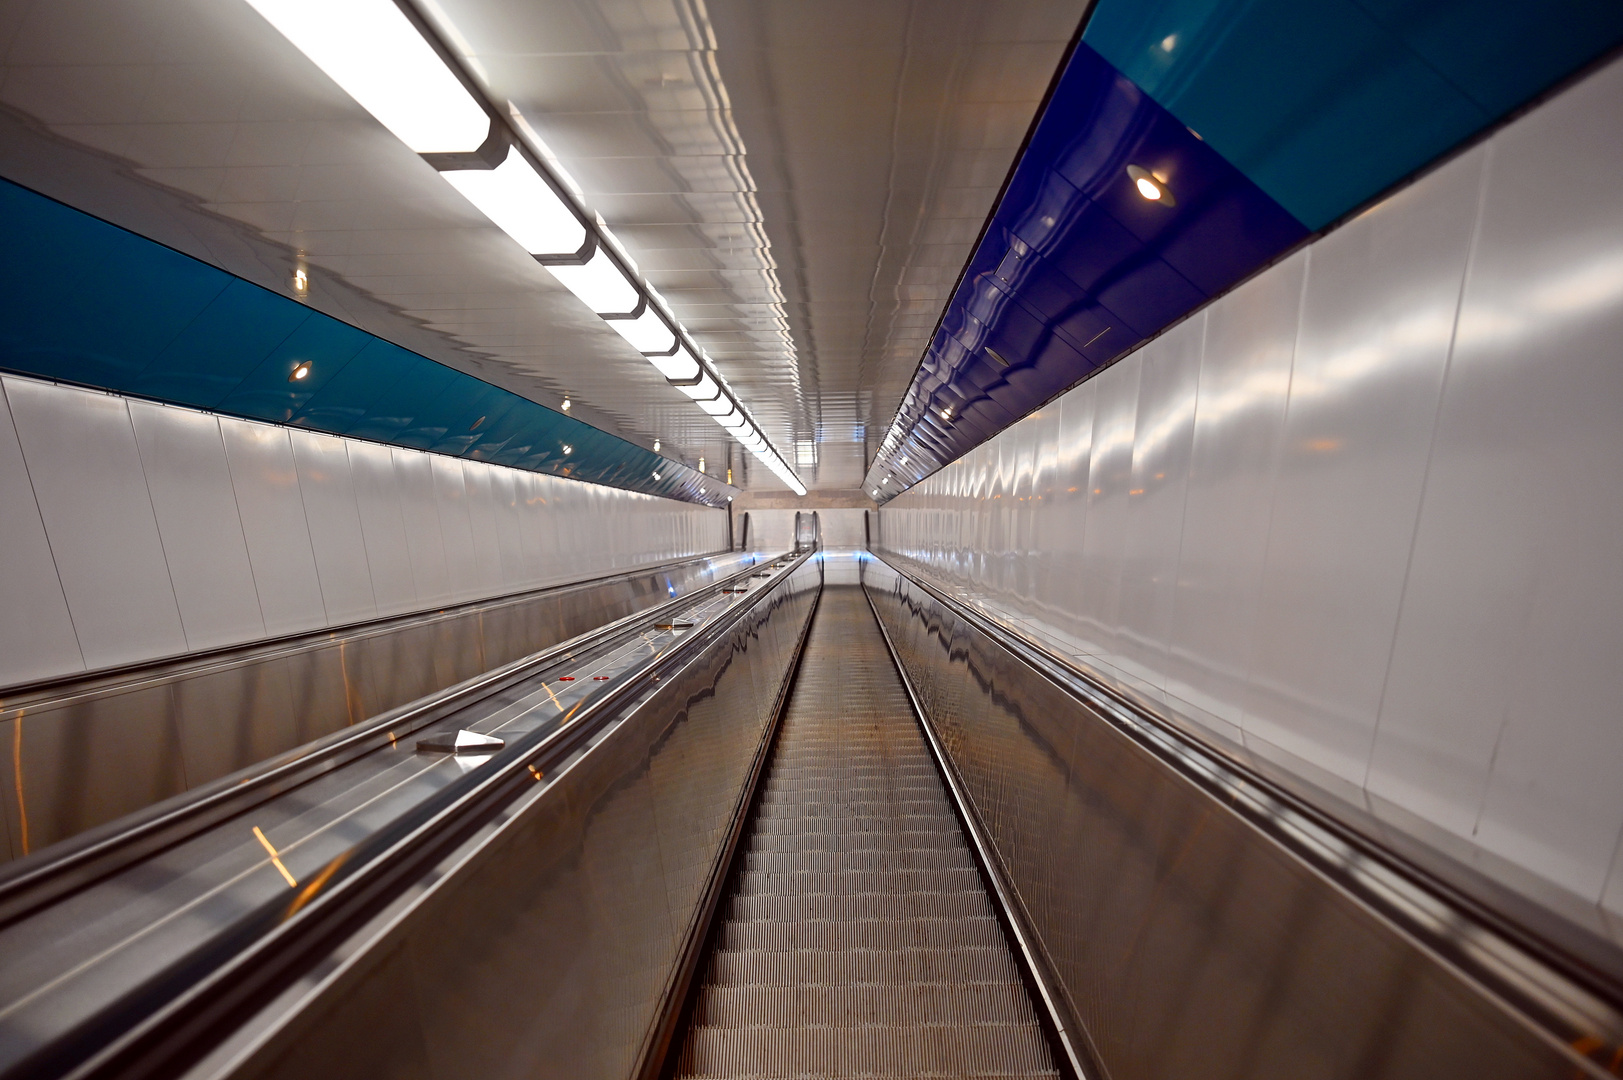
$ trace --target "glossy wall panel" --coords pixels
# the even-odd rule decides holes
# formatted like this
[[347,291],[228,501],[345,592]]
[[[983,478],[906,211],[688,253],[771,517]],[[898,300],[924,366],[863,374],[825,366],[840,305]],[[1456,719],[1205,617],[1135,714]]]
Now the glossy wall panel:
[[1447,1077],[1565,1077],[1603,1074],[1519,1017],[1234,808],[1230,793],[1200,786],[1127,727],[1119,726],[1066,686],[1029,666],[999,640],[878,559],[864,564],[864,579],[882,623],[984,830],[1013,897],[1058,983],[1056,995],[1098,1068],[1088,1074],[1133,1080],[1199,1077],[1346,1080]]
[[129,408],[141,454],[143,467],[189,649],[205,649],[264,635],[265,629],[253,582],[252,569],[218,423],[207,414],[131,400]]
[[[10,378],[2,380],[31,483],[31,493],[38,504],[87,668],[124,664],[152,655],[185,652],[187,645],[127,404],[121,397],[93,392],[64,392],[34,381]],[[0,616],[26,624],[30,613],[16,609]],[[10,506],[14,496],[8,492],[2,501]]]
[[6,671],[0,682],[20,682],[83,669],[84,663],[46,532],[28,477],[26,466],[5,396],[0,392],[0,489],[7,493],[0,518],[0,611],[28,611],[29,619],[0,619],[0,652]]
[[[1207,307],[1203,311],[881,508],[877,544],[1167,716],[1233,741],[1325,788],[1451,847],[1479,854],[1484,866],[1519,888],[1622,912],[1623,729],[1617,724],[1613,672],[1623,649],[1623,492],[1614,463],[1623,459],[1623,303],[1623,163],[1611,134],[1623,127],[1623,63],[1613,63]],[[1060,419],[1052,469],[1034,463],[1031,498],[994,463],[1037,439],[1057,408]],[[1559,197],[1545,181],[1549,161],[1599,179],[1584,199]]]
[[722,510],[500,466],[151,403],[19,377],[5,377],[0,413],[0,552],[0,687],[329,627],[589,578],[720,550],[726,547],[726,515]]

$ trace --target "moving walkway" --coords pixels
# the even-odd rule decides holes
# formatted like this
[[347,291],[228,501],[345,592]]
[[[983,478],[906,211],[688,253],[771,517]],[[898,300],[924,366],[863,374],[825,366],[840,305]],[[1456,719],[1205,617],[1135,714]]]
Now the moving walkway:
[[833,556],[814,548],[773,557],[464,686],[416,701],[367,747],[198,820],[200,826],[58,887],[0,896],[0,1077],[618,1077],[875,1076],[1124,1077],[1615,1076],[1623,965],[1605,941],[1521,909],[1488,886],[1326,813],[1298,790],[1157,719],[904,568],[860,553],[861,585],[824,584]]

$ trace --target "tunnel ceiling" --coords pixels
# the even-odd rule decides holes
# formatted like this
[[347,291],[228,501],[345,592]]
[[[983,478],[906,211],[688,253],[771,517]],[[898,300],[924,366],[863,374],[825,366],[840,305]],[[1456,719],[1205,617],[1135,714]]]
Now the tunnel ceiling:
[[[1117,357],[1614,46],[1623,34],[1623,8],[1609,0],[1487,1],[1100,0],[1062,73],[1087,0],[546,0],[413,0],[466,72],[607,224],[785,458],[812,488],[894,492]],[[576,419],[716,474],[732,463],[742,487],[780,487],[614,332],[241,0],[28,0],[1,13],[0,175],[169,245],[436,361],[552,408],[571,398]],[[1151,204],[1134,192],[1144,178],[1167,196]]]
[[[760,422],[763,431],[811,487],[848,490],[860,483],[875,432],[894,412],[1084,10],[1083,0],[957,0],[935,3],[650,0],[432,0],[418,4],[495,100],[547,146]],[[717,471],[730,446],[722,431],[241,0],[38,0],[7,6],[0,174],[292,296],[292,268],[307,265],[311,284],[300,301],[465,372],[554,407],[567,395],[580,415],[610,432]],[[782,486],[759,467],[736,478],[746,487]]]

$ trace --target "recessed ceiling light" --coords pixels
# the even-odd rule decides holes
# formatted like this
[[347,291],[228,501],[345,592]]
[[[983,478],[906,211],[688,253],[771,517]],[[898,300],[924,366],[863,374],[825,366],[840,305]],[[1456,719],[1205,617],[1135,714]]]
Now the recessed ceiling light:
[[661,479],[661,474],[655,471],[652,475],[653,479],[657,481]]
[[1177,205],[1167,185],[1167,177],[1163,174],[1153,173],[1135,165],[1129,165],[1126,170],[1140,195],[1147,200],[1169,207]]
[[308,279],[306,271],[301,268],[294,271],[292,282],[292,286],[295,291],[302,293],[306,291],[308,287]]
[[308,378],[311,373],[312,367],[312,361],[303,361],[295,366],[289,376],[288,382],[299,382]]
[[563,444],[561,448],[564,454],[568,455],[573,453],[573,447],[569,444]]
[[653,443],[653,449],[655,453],[659,452],[661,448],[661,443],[659,439],[655,439]]
[[562,400],[561,406],[562,410],[566,412],[570,410],[572,406],[572,402],[570,398],[566,397]]
[[701,457],[698,464],[698,470],[702,473],[706,472],[706,468],[705,459]]

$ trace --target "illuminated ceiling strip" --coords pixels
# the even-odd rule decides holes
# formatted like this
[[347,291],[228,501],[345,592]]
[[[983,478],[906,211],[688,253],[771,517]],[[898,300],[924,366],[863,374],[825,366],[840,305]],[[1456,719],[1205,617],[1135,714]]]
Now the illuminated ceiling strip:
[[696,401],[723,397],[744,421],[734,433],[765,464],[802,496],[806,490],[691,339],[624,255],[610,232],[576,202],[544,160],[507,119],[492,109],[428,25],[405,4],[390,0],[247,0],[262,16],[396,136],[435,167],[476,208],[541,262],[555,279],[601,317],[672,383]]

